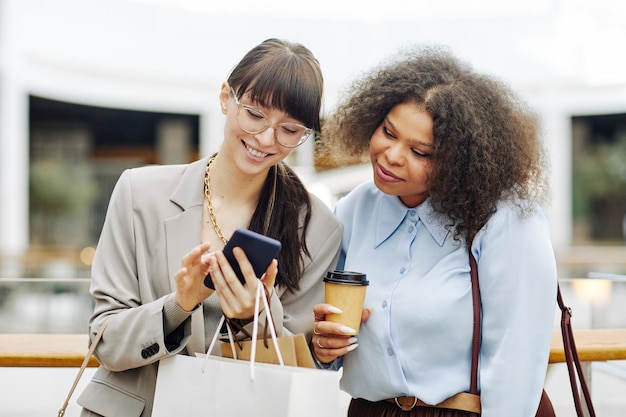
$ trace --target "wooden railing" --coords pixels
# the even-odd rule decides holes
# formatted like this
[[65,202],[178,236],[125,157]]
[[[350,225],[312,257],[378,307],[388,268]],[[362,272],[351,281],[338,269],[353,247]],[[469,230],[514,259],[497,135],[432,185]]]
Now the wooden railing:
[[[0,366],[9,367],[80,367],[88,351],[88,336],[84,334],[0,334]],[[93,356],[89,362],[89,367],[96,367],[100,364]]]
[[[594,362],[626,359],[626,329],[594,329],[592,330],[578,330],[574,331],[576,347],[579,358],[582,362]],[[550,355],[550,363],[565,362],[565,358],[561,333],[560,331],[553,333]]]
[[[88,339],[86,334],[0,334],[0,366],[7,367],[80,367],[88,350]],[[574,331],[577,350],[581,361],[588,362],[619,360],[626,360],[626,329],[595,329]],[[554,331],[549,361],[553,363],[564,362],[565,358],[560,331]],[[92,357],[89,363],[90,368],[98,366],[98,361]]]

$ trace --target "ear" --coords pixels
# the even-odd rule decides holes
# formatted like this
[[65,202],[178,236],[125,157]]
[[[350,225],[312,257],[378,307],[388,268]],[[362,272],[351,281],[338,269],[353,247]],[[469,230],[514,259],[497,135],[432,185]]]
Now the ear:
[[227,113],[227,104],[230,97],[230,92],[231,88],[229,84],[227,82],[223,82],[225,83],[222,83],[221,90],[219,96],[220,105],[222,113],[225,114]]

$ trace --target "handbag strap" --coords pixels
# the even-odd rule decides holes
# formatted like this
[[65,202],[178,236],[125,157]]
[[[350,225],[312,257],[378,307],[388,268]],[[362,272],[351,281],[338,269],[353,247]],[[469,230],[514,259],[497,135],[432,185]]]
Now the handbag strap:
[[[565,355],[576,412],[578,417],[584,417],[581,401],[576,380],[576,373],[580,383],[585,401],[590,417],[596,416],[591,399],[591,395],[586,382],[576,348],[571,323],[571,309],[564,304],[561,294],[559,285],[557,281],[557,299],[558,305],[561,310],[561,330],[563,341]],[[479,284],[477,263],[475,258],[471,251],[471,247],[468,247],[473,304],[473,316],[474,320],[473,327],[472,353],[470,383],[470,393],[474,394],[478,394],[478,362],[480,345],[481,323],[481,314],[480,289]]]
[[82,375],[84,372],[94,352],[97,345],[101,339],[102,335],[110,320],[111,319],[107,319],[102,325],[98,331],[93,341],[90,346],[88,351],[82,363],[73,383],[61,408],[58,412],[58,417],[63,417],[68,406],[72,395],[76,388]]
[[581,387],[587,408],[591,417],[595,417],[595,411],[592,404],[590,392],[587,385],[576,348],[574,336],[571,324],[571,319],[572,313],[571,309],[564,304],[561,294],[560,289],[557,284],[557,300],[561,313],[561,327],[564,349],[568,370],[577,416],[582,417],[583,413],[581,401],[576,380],[575,367]]
[[480,345],[481,329],[481,319],[480,292],[478,276],[477,263],[475,258],[468,248],[470,267],[470,271],[472,290],[473,312],[473,329],[472,350],[471,365],[470,388],[470,393],[478,395],[478,365]]

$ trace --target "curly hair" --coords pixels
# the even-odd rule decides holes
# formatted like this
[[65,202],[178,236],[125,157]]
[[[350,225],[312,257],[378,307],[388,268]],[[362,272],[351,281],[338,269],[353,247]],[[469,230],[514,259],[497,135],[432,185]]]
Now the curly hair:
[[353,83],[342,98],[336,111],[323,126],[319,149],[321,154],[342,164],[349,160],[364,160],[368,153],[370,139],[389,111],[398,104],[414,103],[423,108],[432,116],[434,144],[431,173],[428,180],[430,202],[434,210],[449,219],[449,227],[453,230],[455,239],[465,237],[468,242],[494,213],[500,201],[507,200],[519,206],[524,214],[536,203],[544,203],[548,188],[548,165],[537,116],[509,87],[494,77],[479,73],[453,55],[443,46],[419,46],[404,50]]

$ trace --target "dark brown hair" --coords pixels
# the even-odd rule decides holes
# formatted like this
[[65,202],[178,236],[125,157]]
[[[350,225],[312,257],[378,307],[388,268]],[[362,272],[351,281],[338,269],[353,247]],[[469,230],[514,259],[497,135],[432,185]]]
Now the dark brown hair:
[[487,222],[501,200],[510,200],[524,209],[531,207],[534,202],[540,203],[547,194],[547,160],[540,135],[537,117],[508,87],[496,78],[479,73],[453,56],[444,46],[418,46],[404,50],[351,85],[334,115],[323,127],[321,152],[330,158],[340,155],[362,159],[368,152],[371,137],[391,108],[402,103],[414,103],[424,108],[433,117],[434,152],[432,158],[432,171],[429,178],[429,200],[435,211],[447,217],[456,238],[472,236]]
[[251,100],[263,106],[277,109],[300,121],[313,130],[320,132],[320,113],[323,88],[323,78],[319,63],[310,50],[302,45],[277,39],[268,39],[248,52],[240,62],[232,71],[227,81],[234,89],[238,97],[248,94]]
[[[240,62],[232,71],[227,81],[239,97],[247,94],[251,100],[263,106],[280,110],[318,132],[320,128],[320,114],[323,89],[323,79],[319,63],[309,49],[299,44],[276,39],[268,39],[248,52]],[[279,266],[276,284],[285,287],[290,291],[299,290],[299,282],[303,269],[303,256],[310,256],[305,239],[311,215],[311,203],[307,190],[294,172],[283,161],[281,163],[271,168],[262,190],[256,210],[251,218],[250,229],[280,240],[283,247],[278,257]]]

